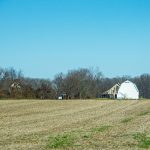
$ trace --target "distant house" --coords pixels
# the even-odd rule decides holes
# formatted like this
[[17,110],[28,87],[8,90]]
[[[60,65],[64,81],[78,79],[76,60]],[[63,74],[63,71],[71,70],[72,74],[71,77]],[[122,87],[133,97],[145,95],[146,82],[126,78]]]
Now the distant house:
[[22,88],[21,84],[19,80],[15,79],[12,84],[11,84],[9,89],[10,93],[10,97],[15,98],[22,98]]
[[68,99],[67,98],[67,94],[63,93],[65,94],[60,94],[62,95],[58,96],[58,100]]
[[63,98],[64,97],[60,96],[59,95],[58,100],[63,100]]
[[11,88],[20,89],[21,89],[21,87],[20,83],[16,82],[14,82],[11,84]]

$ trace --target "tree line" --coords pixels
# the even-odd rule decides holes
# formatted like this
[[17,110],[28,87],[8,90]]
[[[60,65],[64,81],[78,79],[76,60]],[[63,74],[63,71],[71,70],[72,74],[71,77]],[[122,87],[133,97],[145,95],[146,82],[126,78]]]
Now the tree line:
[[150,98],[150,74],[143,74],[139,76],[135,77],[125,76],[121,77],[109,78],[103,76],[102,72],[99,71],[99,69],[91,69],[83,68],[75,70],[71,70],[66,73],[67,74],[60,73],[55,76],[53,80],[45,79],[40,79],[24,77],[24,76],[21,71],[17,71],[13,68],[0,68],[0,99],[56,99],[60,96],[64,96],[65,99],[82,99],[99,98],[102,94],[104,92],[109,89],[114,85],[118,83],[121,83],[127,80],[129,80],[133,82],[137,85],[138,88],[140,93],[140,97],[145,98]]

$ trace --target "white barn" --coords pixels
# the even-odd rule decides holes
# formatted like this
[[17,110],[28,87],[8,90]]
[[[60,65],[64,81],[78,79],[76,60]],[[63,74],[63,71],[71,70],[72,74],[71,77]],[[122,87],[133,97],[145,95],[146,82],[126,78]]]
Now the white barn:
[[126,81],[123,83],[121,85],[118,91],[117,95],[117,99],[139,99],[139,91],[136,85],[132,82],[127,80],[128,81]]

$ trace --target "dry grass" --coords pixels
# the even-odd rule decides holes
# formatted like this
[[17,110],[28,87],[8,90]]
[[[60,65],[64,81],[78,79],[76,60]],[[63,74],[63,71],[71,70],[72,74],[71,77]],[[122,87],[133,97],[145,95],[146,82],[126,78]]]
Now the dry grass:
[[[18,100],[0,100],[0,149],[5,150],[26,150],[30,149],[34,150],[45,149],[77,149],[81,150],[88,149],[102,149],[106,150],[115,149],[120,149],[126,150],[150,148],[149,146],[150,126],[150,100],[136,101],[122,101],[92,100],[62,101]],[[144,147],[134,135],[144,135],[146,140],[147,145]]]

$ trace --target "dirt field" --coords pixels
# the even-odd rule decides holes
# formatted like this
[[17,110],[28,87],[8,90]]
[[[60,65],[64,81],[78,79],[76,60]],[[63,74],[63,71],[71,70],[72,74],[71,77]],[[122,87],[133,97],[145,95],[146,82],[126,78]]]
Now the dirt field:
[[92,100],[60,101],[53,101],[49,100],[45,101],[35,100],[0,100],[0,150],[26,150],[63,149],[86,150],[90,149],[101,150],[101,149],[108,150],[116,149],[117,150],[150,149],[150,100],[131,101],[103,100]]

